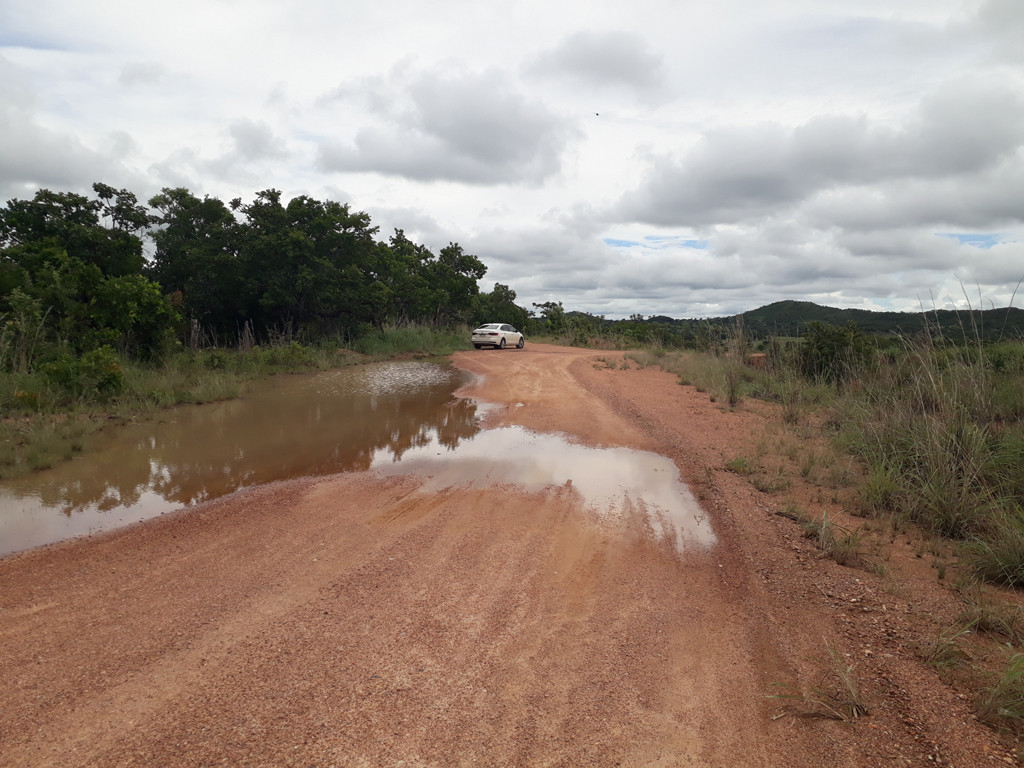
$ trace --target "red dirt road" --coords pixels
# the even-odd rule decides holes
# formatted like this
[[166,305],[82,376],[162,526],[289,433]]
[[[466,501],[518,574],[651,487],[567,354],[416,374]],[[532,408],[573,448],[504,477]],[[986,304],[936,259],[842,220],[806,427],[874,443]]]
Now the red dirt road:
[[878,713],[852,724],[798,715],[772,693],[806,688],[819,674],[823,638],[852,649],[844,605],[849,598],[868,611],[897,611],[897,602],[840,571],[820,573],[784,521],[772,514],[754,490],[720,467],[766,418],[759,404],[728,413],[660,371],[602,370],[593,351],[528,344],[527,349],[458,354],[455,363],[482,376],[468,395],[502,405],[488,413],[489,427],[507,424],[563,433],[584,444],[652,450],[673,459],[711,517],[718,542],[706,551],[677,553],[654,539],[640,512],[612,523],[593,516],[570,485],[528,494],[510,484],[481,489],[458,485],[427,493],[423,477],[350,474],[263,487],[113,534],[51,546],[0,560],[0,766],[469,766],[895,766],[947,764],[967,766],[1005,765],[1005,753],[956,695],[888,653],[879,639],[870,671]]

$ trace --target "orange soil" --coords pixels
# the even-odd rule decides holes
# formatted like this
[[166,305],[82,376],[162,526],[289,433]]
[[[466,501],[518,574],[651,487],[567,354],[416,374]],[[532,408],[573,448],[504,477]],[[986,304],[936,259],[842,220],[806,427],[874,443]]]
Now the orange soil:
[[[672,458],[711,518],[719,542],[705,552],[677,553],[655,542],[640,516],[613,524],[593,518],[570,486],[529,494],[510,485],[422,492],[424,477],[350,474],[266,486],[110,534],[49,546],[0,560],[0,766],[676,766],[991,766],[1013,762],[992,731],[977,722],[966,699],[920,660],[916,649],[923,636],[947,619],[953,603],[927,566],[894,544],[891,562],[922,588],[900,594],[871,573],[822,560],[794,523],[775,514],[780,502],[724,468],[777,419],[770,406],[749,401],[730,411],[657,370],[609,370],[596,361],[622,355],[531,344],[526,349],[457,354],[454,363],[480,375],[466,395],[506,406],[489,411],[487,427],[508,424],[564,433],[580,443],[651,450]],[[821,717],[821,707],[772,694],[839,690],[829,672],[828,646],[855,667],[870,714],[850,723]],[[796,485],[789,495],[811,501],[816,489]]]

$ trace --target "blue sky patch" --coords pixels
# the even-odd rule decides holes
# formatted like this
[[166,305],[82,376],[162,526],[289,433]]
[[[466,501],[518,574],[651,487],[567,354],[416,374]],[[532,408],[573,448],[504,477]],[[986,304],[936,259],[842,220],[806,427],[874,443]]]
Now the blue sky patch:
[[988,249],[1001,242],[1002,242],[1002,235],[997,233],[993,234],[950,233],[935,233],[939,236],[954,239],[963,244],[982,249]]
[[709,242],[705,240],[694,239],[677,236],[645,236],[644,240],[650,245],[663,246],[676,246],[702,250],[709,248]]
[[691,239],[675,236],[658,236],[650,235],[644,237],[642,241],[608,238],[604,238],[604,242],[610,246],[618,248],[645,247],[649,249],[664,249],[674,247],[682,247],[703,250],[709,248],[709,242],[705,240]]
[[615,238],[605,238],[604,242],[613,248],[644,248],[662,250],[669,248],[691,248],[701,251],[708,249],[708,240],[695,240],[688,238],[681,238],[676,234],[645,234],[643,241],[631,240],[622,240]]
[[0,31],[0,49],[19,49],[49,51],[59,51],[66,50],[66,48],[40,35],[34,35],[30,32],[22,33],[8,29]]

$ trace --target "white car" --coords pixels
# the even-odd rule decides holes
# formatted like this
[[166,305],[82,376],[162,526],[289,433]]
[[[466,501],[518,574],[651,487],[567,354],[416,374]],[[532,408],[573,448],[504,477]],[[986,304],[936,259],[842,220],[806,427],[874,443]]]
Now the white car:
[[525,346],[525,336],[511,325],[498,323],[484,324],[472,332],[472,342],[475,348],[479,349],[485,346],[504,349],[508,346],[514,346],[521,349]]

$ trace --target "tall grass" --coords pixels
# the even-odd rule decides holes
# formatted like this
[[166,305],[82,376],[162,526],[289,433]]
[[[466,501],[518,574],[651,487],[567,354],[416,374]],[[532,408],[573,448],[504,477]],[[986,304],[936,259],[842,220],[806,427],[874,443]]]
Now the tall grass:
[[470,348],[470,333],[468,329],[461,328],[451,329],[438,329],[425,326],[408,325],[385,330],[384,334],[372,334],[361,337],[350,346],[352,350],[375,359],[383,359],[406,354],[433,356],[442,356],[461,350]]
[[978,703],[979,713],[982,719],[998,727],[1005,726],[1016,729],[1024,719],[1024,653],[1014,653],[1009,657],[1003,670],[984,693]]
[[796,424],[808,410],[832,403],[836,396],[835,388],[824,383],[804,381],[787,360],[769,355],[764,365],[751,366],[742,352],[724,348],[712,352],[652,350],[626,353],[641,367],[655,365],[676,375],[681,383],[707,393],[717,401],[723,401],[732,406],[738,405],[746,396],[778,403],[783,406],[784,421],[789,424]]
[[743,360],[727,346],[715,353],[692,352],[662,356],[659,363],[685,383],[732,403],[751,396],[780,403],[782,421],[793,426],[815,412],[837,449],[858,459],[863,468],[858,507],[863,515],[892,515],[917,524],[928,532],[961,542],[966,559],[986,581],[1024,587],[1024,343],[1002,342],[991,346],[970,338],[955,344],[927,334],[874,350],[833,382],[809,379],[797,345],[768,341],[766,358],[756,367],[735,365]]
[[862,497],[866,511],[894,510],[933,533],[964,542],[979,573],[989,580],[1015,585],[1024,584],[1024,432],[1020,374],[996,370],[983,347],[943,347],[928,340],[909,343],[896,358],[885,359],[861,379],[861,390],[836,403],[834,417],[841,445],[864,461],[868,473]]

